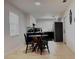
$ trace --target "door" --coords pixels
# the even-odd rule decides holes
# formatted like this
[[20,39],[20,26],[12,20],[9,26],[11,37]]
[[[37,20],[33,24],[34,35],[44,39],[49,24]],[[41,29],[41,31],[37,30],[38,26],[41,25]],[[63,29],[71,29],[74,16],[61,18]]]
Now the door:
[[62,42],[63,40],[63,23],[61,22],[55,22],[55,37],[54,41],[57,42]]

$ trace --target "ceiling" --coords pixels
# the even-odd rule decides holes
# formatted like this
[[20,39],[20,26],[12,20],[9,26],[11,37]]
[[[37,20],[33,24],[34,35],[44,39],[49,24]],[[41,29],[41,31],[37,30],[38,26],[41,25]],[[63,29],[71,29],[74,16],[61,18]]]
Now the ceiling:
[[[63,14],[65,10],[67,10],[68,7],[72,0],[67,0],[67,2],[63,3],[62,1],[64,0],[5,0],[9,2],[21,10],[26,13],[30,13],[32,15],[36,18],[38,18],[49,15],[50,16],[58,16]],[[40,2],[40,6],[36,6],[35,3],[36,2]]]

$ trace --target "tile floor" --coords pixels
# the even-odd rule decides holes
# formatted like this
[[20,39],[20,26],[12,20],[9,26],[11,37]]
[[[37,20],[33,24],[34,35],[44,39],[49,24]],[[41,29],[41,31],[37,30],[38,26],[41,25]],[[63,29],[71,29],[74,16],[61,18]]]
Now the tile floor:
[[46,49],[43,53],[43,55],[40,55],[40,52],[34,52],[28,51],[27,55],[26,53],[25,55],[25,47],[17,50],[16,51],[12,53],[7,55],[6,57],[5,55],[5,59],[75,59],[75,53],[74,53],[63,43],[58,43],[51,41],[49,43],[50,55]]

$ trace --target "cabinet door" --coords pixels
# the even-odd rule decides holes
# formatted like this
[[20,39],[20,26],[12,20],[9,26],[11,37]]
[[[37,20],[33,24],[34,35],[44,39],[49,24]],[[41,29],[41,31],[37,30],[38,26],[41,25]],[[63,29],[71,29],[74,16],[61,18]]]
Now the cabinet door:
[[63,23],[61,22],[55,22],[55,41],[58,42],[62,42],[63,40]]

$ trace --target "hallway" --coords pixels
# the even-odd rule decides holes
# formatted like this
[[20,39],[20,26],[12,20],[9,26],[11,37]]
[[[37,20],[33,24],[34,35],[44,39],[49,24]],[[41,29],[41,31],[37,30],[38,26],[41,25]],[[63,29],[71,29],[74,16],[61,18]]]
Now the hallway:
[[50,54],[49,55],[47,51],[45,51],[43,52],[43,56],[42,54],[41,56],[39,52],[30,52],[29,50],[27,54],[23,53],[25,52],[25,47],[19,49],[10,54],[9,53],[6,57],[5,55],[5,59],[75,59],[75,55],[74,52],[73,52],[63,43],[58,43],[51,41],[49,43]]

